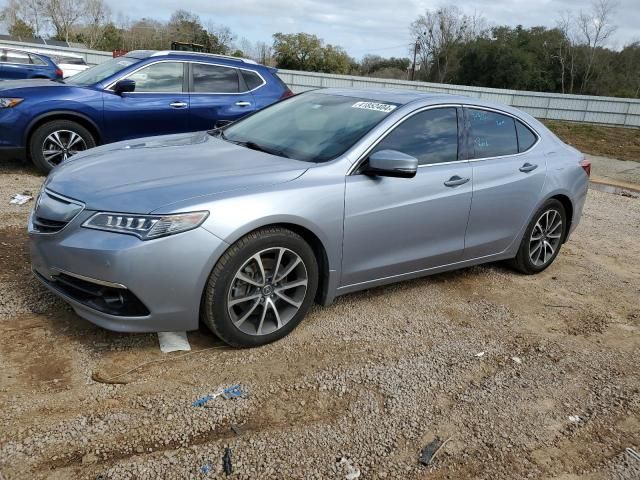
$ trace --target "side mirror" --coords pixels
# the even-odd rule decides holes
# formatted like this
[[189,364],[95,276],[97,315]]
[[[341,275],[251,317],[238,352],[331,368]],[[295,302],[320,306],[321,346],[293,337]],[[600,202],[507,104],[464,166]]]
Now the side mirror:
[[214,129],[218,129],[231,124],[234,121],[230,120],[217,120],[214,125]]
[[368,164],[365,168],[363,173],[370,175],[405,178],[412,178],[416,175],[418,166],[418,160],[414,157],[395,150],[382,150],[372,154],[368,159]]
[[136,81],[129,79],[124,79],[118,81],[113,88],[114,92],[119,95],[126,93],[134,92],[136,87]]

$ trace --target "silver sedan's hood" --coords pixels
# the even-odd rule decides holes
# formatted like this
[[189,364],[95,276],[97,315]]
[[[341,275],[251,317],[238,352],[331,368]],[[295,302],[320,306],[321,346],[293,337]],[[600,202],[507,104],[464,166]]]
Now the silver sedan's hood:
[[308,163],[275,156],[246,148],[215,138],[204,132],[199,132],[133,140],[102,146],[77,155],[54,169],[46,181],[45,186],[54,192],[85,203],[86,209],[134,213],[148,213],[165,205],[196,197],[239,189],[282,183],[295,179],[309,167]]

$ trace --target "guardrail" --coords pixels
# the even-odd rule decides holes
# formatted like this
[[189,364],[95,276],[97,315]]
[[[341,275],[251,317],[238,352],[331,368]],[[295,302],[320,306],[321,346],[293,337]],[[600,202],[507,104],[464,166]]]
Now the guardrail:
[[611,97],[588,96],[524,91],[421,82],[370,78],[353,76],[283,70],[279,70],[278,74],[291,88],[296,93],[311,89],[325,87],[368,88],[386,88],[405,89],[470,96],[498,102],[516,107],[539,119],[554,119],[623,126],[640,127],[640,100]]
[[[284,70],[280,70],[278,75],[297,93],[310,89],[326,87],[385,88],[408,89],[422,91],[463,95],[499,102],[519,108],[540,119],[556,119],[619,126],[640,127],[640,100],[611,97],[588,96],[500,89],[387,79]],[[112,53],[92,50],[66,47],[58,47],[21,42],[1,40],[0,45],[37,48],[44,50],[65,51],[82,56],[88,64],[97,64],[112,58]]]
[[0,46],[12,46],[16,48],[35,48],[42,51],[61,52],[65,52],[77,55],[82,56],[87,64],[94,65],[101,63],[112,58],[112,53],[86,49],[66,47],[33,43],[21,42],[9,40],[0,40]]

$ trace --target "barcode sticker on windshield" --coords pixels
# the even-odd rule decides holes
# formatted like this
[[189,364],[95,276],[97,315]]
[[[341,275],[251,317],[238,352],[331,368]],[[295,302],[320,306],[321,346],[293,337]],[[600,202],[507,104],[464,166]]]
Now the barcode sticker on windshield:
[[378,111],[387,113],[391,112],[398,107],[395,105],[381,103],[360,101],[352,105],[352,108],[357,108]]

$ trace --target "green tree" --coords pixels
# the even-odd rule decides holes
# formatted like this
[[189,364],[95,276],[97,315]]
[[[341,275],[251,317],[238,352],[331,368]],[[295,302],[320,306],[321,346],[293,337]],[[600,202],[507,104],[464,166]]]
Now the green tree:
[[9,26],[8,31],[9,35],[16,37],[25,39],[30,38],[35,36],[35,32],[34,28],[21,19],[18,18],[13,24]]
[[278,68],[308,71],[314,71],[321,62],[322,56],[323,43],[321,39],[314,35],[305,33],[289,34],[277,33],[273,35],[273,49]]
[[201,23],[200,18],[196,15],[185,10],[177,10],[172,15],[167,26],[172,41],[201,44],[210,49],[211,44],[211,39]]

